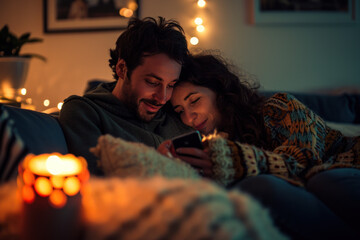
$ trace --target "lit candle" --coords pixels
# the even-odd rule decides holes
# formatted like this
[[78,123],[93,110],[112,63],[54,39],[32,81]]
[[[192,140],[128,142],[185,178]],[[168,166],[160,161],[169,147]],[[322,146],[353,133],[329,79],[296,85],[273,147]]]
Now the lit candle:
[[23,239],[77,239],[79,236],[80,218],[81,202],[81,190],[85,183],[89,177],[89,173],[87,169],[87,164],[84,158],[78,157],[78,158],[71,154],[61,155],[57,153],[51,154],[44,154],[36,156],[29,154],[19,166],[18,184],[23,203],[22,229]]

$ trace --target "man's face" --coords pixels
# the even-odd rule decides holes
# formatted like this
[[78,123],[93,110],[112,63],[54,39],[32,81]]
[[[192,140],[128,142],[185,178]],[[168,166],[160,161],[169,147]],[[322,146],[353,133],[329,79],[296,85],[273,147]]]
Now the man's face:
[[[135,111],[139,118],[144,121],[147,122],[151,121],[159,110],[171,97],[174,85],[178,79],[181,71],[181,65],[177,62],[164,54],[155,54],[157,55],[148,56],[143,58],[143,63],[134,69],[131,74],[130,79],[127,76],[126,66],[122,68],[123,74],[118,74],[119,76],[123,76],[123,80],[119,78],[117,85],[113,91],[113,95],[115,96],[125,103],[129,109]],[[120,67],[118,62],[117,69]]]

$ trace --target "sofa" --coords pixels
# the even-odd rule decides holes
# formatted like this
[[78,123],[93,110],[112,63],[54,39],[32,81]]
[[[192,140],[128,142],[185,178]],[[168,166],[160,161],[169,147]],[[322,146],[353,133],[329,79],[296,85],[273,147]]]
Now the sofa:
[[[68,151],[65,137],[58,122],[56,114],[50,114],[13,107],[0,104],[0,133],[2,150],[0,156],[0,182],[8,181],[16,176],[17,165],[21,160],[21,156],[9,163],[9,155],[11,155],[10,149],[6,149],[4,138],[7,136],[3,126],[9,125],[14,133],[17,139],[22,140],[23,148],[23,155],[27,153],[39,154],[44,153],[58,152],[65,155]],[[319,94],[297,93],[291,93],[319,115],[332,127],[340,130],[349,135],[360,135],[360,94],[354,94],[330,95]],[[275,92],[263,91],[260,93],[267,97],[272,95]],[[6,111],[8,116],[4,116]]]
[[[91,177],[86,191],[83,192],[83,211],[81,223],[81,239],[145,239],[150,230],[155,239],[173,239],[169,233],[161,229],[179,229],[175,232],[179,239],[225,239],[224,235],[215,235],[210,231],[214,226],[225,231],[217,231],[217,233],[226,233],[230,239],[288,239],[273,223],[268,211],[249,195],[235,191],[228,191],[206,180],[187,179],[183,181],[175,179],[171,180],[159,177],[144,180],[131,178],[121,179],[116,177],[101,178]],[[0,239],[19,239],[20,234],[21,204],[17,194],[16,187],[17,166],[26,154],[31,153],[36,154],[56,152],[63,154],[68,153],[66,140],[57,119],[58,114],[48,114],[4,105],[0,103]],[[324,119],[331,126],[351,135],[360,135],[360,95],[353,94],[329,95],[292,93],[300,100]],[[200,231],[195,232],[186,226],[202,226]],[[274,92],[260,92],[265,96],[271,96]],[[156,218],[146,218],[150,214]],[[222,221],[222,219],[232,219],[232,221]],[[62,226],[61,231],[67,232]],[[202,216],[200,222],[198,216]]]

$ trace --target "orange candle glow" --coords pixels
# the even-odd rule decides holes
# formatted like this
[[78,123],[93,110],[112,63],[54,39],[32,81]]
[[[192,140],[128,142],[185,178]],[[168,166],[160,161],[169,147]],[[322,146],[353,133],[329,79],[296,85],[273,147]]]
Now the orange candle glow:
[[[87,164],[84,158],[75,156],[71,154],[63,155],[56,153],[46,154],[37,155],[29,154],[19,166],[19,172],[18,181],[20,193],[23,200],[23,239],[70,239],[78,237],[76,229],[79,225],[81,201],[81,190],[90,175],[87,169]],[[69,228],[65,231],[63,231],[65,225]]]

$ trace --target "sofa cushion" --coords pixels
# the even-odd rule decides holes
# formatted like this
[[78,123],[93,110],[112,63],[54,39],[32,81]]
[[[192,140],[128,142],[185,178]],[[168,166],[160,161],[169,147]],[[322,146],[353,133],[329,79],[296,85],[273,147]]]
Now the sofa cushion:
[[60,126],[57,119],[51,115],[39,112],[7,106],[3,105],[2,108],[7,110],[11,119],[14,121],[14,127],[16,128],[19,135],[24,141],[29,153],[37,154],[57,152],[67,155],[68,151],[64,135]]
[[[291,94],[325,120],[330,122],[360,124],[360,95],[358,94],[327,95],[327,94],[304,93],[300,93],[288,92]],[[266,97],[270,97],[277,92],[271,91],[263,91],[260,93]]]
[[24,157],[27,155],[28,151],[22,139],[19,135],[17,131],[14,127],[14,121],[10,117],[8,112],[0,106],[0,152],[0,183],[7,181],[11,179],[16,178],[17,174],[17,167]]

